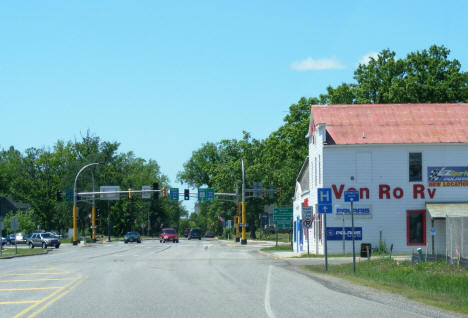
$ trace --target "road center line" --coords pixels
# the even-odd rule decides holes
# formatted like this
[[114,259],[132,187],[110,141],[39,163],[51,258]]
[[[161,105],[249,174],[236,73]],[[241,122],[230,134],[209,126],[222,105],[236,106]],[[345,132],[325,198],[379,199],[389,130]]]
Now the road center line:
[[271,277],[272,265],[269,265],[265,290],[265,295],[264,299],[265,309],[267,314],[269,318],[275,318],[275,316],[271,308],[270,299],[270,283]]
[[30,300],[28,301],[8,301],[0,302],[0,305],[19,304],[31,304],[31,303],[35,304],[41,302],[38,300]]
[[8,280],[0,280],[0,283],[20,282],[26,282],[51,281],[58,281],[75,280],[80,278],[78,277],[74,277],[70,278],[53,278],[35,279],[26,279]]

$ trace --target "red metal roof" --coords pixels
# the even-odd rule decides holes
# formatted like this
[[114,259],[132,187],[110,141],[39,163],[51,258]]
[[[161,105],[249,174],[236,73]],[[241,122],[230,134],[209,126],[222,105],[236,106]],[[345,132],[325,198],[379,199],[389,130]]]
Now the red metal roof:
[[385,144],[408,143],[468,143],[468,104],[370,104],[348,105],[315,105],[311,107],[311,131],[315,130],[315,125],[323,123],[326,127],[328,144]]

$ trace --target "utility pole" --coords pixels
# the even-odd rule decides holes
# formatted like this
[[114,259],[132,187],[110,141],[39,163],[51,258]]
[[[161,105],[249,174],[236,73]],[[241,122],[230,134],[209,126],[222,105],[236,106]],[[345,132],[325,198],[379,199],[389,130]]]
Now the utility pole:
[[242,246],[247,244],[246,233],[246,221],[245,192],[245,185],[244,168],[244,164],[243,159],[241,159],[242,175],[242,199],[241,203],[242,215],[242,235],[241,242]]

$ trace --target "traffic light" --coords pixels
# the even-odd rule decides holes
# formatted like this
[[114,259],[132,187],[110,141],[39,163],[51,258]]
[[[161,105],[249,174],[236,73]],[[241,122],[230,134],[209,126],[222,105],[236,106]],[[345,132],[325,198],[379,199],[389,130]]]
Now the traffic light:
[[132,189],[130,188],[127,190],[129,191],[128,193],[128,197],[131,201],[132,199]]
[[153,183],[153,190],[155,190],[155,192],[153,192],[153,199],[157,200],[158,198],[159,200],[159,184],[157,183]]
[[166,197],[166,187],[163,187],[162,190],[162,198],[165,199]]
[[56,200],[58,201],[62,201],[63,197],[62,196],[62,191],[58,190],[56,192]]
[[190,193],[189,189],[184,189],[184,200],[190,200]]

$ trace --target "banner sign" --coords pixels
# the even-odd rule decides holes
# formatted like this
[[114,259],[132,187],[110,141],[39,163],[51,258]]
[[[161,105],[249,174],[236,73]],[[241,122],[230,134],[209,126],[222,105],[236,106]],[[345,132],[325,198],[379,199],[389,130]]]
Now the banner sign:
[[[353,210],[355,216],[370,216],[371,214],[371,205],[365,205],[357,204],[359,205],[353,207],[354,212]],[[351,213],[350,206],[351,205],[348,204],[344,205],[336,205],[336,215],[341,215],[342,217],[343,213],[348,216],[349,215],[350,217]]]
[[[328,240],[332,240],[336,241],[343,240],[343,227],[327,227],[326,231],[327,239]],[[362,227],[355,227],[354,230],[355,236],[354,234],[354,239],[357,240],[362,240]],[[345,240],[352,240],[352,227],[345,227]]]
[[437,167],[428,167],[428,185],[432,187],[464,187],[468,186],[468,166],[461,166],[455,167],[445,166],[441,166]]

